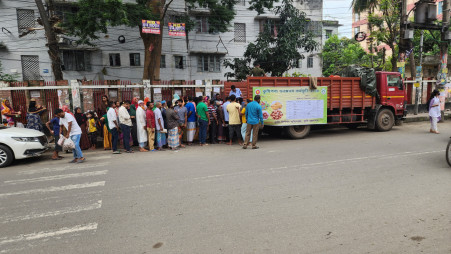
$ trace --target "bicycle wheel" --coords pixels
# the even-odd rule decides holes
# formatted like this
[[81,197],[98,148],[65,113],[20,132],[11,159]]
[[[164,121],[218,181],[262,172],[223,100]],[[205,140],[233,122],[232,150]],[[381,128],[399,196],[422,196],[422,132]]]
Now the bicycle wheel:
[[446,150],[446,159],[449,166],[451,167],[451,139],[448,143]]

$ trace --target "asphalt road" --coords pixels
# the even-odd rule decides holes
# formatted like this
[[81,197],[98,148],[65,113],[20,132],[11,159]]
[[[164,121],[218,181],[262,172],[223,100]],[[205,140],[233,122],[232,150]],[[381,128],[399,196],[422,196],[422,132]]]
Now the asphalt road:
[[438,135],[428,133],[428,123],[410,123],[383,134],[364,130],[330,129],[313,131],[306,140],[293,140],[265,137],[260,144],[260,150],[243,150],[236,146],[217,145],[206,147],[192,147],[176,152],[172,151],[115,155],[102,151],[85,153],[88,162],[72,166],[65,161],[52,161],[42,158],[19,162],[8,168],[0,169],[0,253],[335,253],[451,253],[451,169],[445,161],[445,150],[451,131],[451,123],[439,124],[442,134]]

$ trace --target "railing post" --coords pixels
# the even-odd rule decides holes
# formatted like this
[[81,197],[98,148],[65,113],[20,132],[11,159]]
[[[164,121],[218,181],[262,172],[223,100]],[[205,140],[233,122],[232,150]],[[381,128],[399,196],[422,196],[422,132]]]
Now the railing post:
[[76,80],[71,80],[70,84],[71,88],[72,100],[72,104],[74,109],[78,107],[81,107],[80,87],[80,85],[78,81]]

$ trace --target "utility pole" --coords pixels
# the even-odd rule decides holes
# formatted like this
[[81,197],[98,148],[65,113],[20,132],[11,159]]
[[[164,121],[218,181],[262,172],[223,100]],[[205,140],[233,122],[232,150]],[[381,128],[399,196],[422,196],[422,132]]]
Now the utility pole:
[[[419,65],[421,68],[419,71],[422,71],[422,57],[423,52],[424,38],[424,30],[421,30],[420,46],[419,59]],[[416,86],[415,93],[415,100],[414,115],[416,115],[418,114],[419,100],[419,86]],[[422,86],[422,78],[420,80]],[[423,76],[422,75],[418,75],[421,77]],[[417,81],[418,83],[418,80]]]
[[[44,7],[42,0],[35,0],[41,19],[45,32],[47,39],[47,44],[49,48],[48,52],[51,60],[52,70],[54,75],[55,81],[63,80],[63,74],[61,68],[62,63],[60,56],[58,42],[53,28],[50,23],[49,18]],[[53,1],[50,1],[50,5],[52,5]],[[54,7],[52,6],[49,8],[51,9]]]
[[444,118],[444,87],[447,82],[448,70],[447,66],[448,54],[448,50],[449,42],[448,33],[450,18],[450,0],[443,0],[443,11],[442,28],[441,33],[440,52],[441,62],[440,69],[438,77],[438,83],[437,81],[439,91],[441,92],[440,97],[441,104],[442,122]]
[[399,43],[398,62],[401,62],[403,66],[398,66],[398,69],[401,74],[401,75],[404,79],[405,75],[405,64],[406,58],[407,42],[405,38],[406,26],[407,20],[406,15],[407,17],[407,5],[406,0],[401,0],[400,7],[400,14],[401,12],[400,19],[400,30]]

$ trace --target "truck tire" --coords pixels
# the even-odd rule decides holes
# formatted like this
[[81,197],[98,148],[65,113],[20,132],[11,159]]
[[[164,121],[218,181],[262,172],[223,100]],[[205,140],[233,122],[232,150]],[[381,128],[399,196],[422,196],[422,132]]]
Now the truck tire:
[[310,125],[300,125],[298,126],[291,126],[285,127],[285,131],[288,136],[293,139],[300,139],[305,138],[309,134],[311,127]]
[[379,113],[376,120],[376,124],[377,130],[383,132],[391,130],[395,122],[394,115],[392,111],[388,109],[382,109]]
[[13,161],[14,158],[13,153],[9,147],[2,145],[0,145],[0,168],[6,167],[10,165]]

